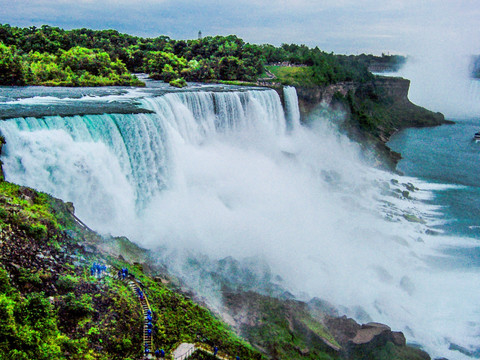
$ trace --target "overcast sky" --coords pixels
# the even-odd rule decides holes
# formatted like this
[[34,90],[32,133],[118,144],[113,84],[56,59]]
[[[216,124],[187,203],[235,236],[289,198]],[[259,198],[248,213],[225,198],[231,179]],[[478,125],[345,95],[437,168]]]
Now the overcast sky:
[[8,23],[15,26],[26,26],[47,24],[67,29],[84,27],[96,29],[112,28],[130,34],[152,37],[167,35],[175,39],[195,39],[200,29],[204,35],[222,35],[235,34],[249,42],[279,44],[284,43],[301,43],[338,53],[355,53],[370,52],[378,54],[385,52],[407,54],[419,49],[454,47],[454,51],[470,53],[480,53],[480,0],[387,0],[383,1],[371,0],[210,0],[199,1],[182,0],[0,0],[0,23]]

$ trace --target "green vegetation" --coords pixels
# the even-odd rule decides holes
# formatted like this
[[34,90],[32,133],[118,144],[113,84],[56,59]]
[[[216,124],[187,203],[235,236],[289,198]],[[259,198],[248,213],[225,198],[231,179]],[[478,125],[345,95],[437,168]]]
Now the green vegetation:
[[132,359],[141,357],[143,316],[139,301],[126,283],[107,276],[101,280],[90,276],[89,267],[94,261],[110,264],[118,268],[127,267],[145,287],[158,329],[154,334],[154,343],[170,352],[181,342],[193,342],[219,347],[227,354],[245,359],[261,359],[261,355],[207,310],[144,274],[141,266],[133,266],[122,259],[111,257],[112,248],[108,247],[108,254],[102,254],[100,248],[118,242],[118,249],[129,248],[131,256],[142,251],[131,249],[134,245],[123,238],[109,242],[77,224],[69,211],[72,206],[34,190],[1,181],[0,186],[0,265],[0,359]]
[[15,47],[9,47],[0,42],[0,84],[9,85],[23,85],[25,81],[24,76],[24,69],[21,57],[18,54]]
[[234,35],[224,36],[208,36],[200,39],[188,40],[173,40],[166,36],[160,36],[156,38],[142,38],[120,33],[114,30],[103,30],[99,31],[88,29],[65,30],[49,26],[22,28],[0,25],[0,84],[16,85],[27,84],[82,86],[111,85],[140,85],[136,79],[128,75],[127,72],[146,72],[153,78],[171,82],[173,86],[185,85],[184,81],[205,81],[214,80],[254,82],[265,73],[264,66],[268,64],[283,63],[308,66],[308,70],[289,70],[298,73],[281,80],[288,84],[309,85],[323,85],[343,81],[365,82],[373,78],[366,68],[374,61],[388,63],[398,61],[396,57],[366,55],[354,56],[335,55],[321,51],[318,47],[310,48],[304,45],[287,44],[277,47],[268,44],[262,45],[249,44]]
[[119,60],[111,61],[110,56],[105,52],[79,47],[74,47],[66,51],[61,49],[53,54],[42,52],[30,52],[21,57],[16,51],[15,47],[9,47],[0,42],[0,84],[9,85],[20,85],[24,84],[54,86],[92,86],[131,85],[140,86],[145,85],[130,74],[123,63]]
[[418,349],[411,347],[403,347],[395,346],[393,343],[389,342],[387,344],[374,350],[368,354],[363,353],[360,351],[353,354],[353,358],[360,360],[368,360],[372,359],[383,360],[406,360],[404,359],[413,360],[430,360],[430,357],[424,352]]
[[234,316],[239,312],[244,320],[240,329],[241,333],[249,342],[262,349],[272,358],[285,359],[339,359],[339,353],[332,349],[331,344],[339,350],[340,346],[328,330],[321,322],[313,318],[305,303],[291,300],[282,300],[249,292],[242,293],[224,293],[224,302]]
[[313,72],[311,67],[296,67],[274,66],[267,66],[266,68],[274,75],[276,76],[276,80],[284,85],[299,86],[304,86],[309,87],[318,85],[313,81]]
[[73,47],[67,51],[61,50],[54,54],[31,52],[26,56],[26,61],[28,68],[25,78],[27,83],[34,85],[67,86],[91,86],[134,85],[138,86],[145,85],[129,73],[125,66],[119,59],[112,61],[107,53],[97,50],[92,50],[80,47]]

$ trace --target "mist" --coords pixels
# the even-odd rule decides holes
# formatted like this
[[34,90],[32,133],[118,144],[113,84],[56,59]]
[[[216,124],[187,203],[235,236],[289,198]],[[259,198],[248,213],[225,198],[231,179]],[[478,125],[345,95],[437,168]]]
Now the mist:
[[[477,269],[442,269],[433,259],[445,258],[443,250],[451,246],[472,247],[475,241],[428,235],[427,231],[442,222],[441,209],[427,203],[433,185],[374,169],[364,162],[360,147],[339,132],[331,118],[339,116],[325,111],[310,120],[308,128],[299,124],[295,105],[284,115],[277,93],[271,90],[239,92],[188,92],[140,99],[144,106],[153,110],[156,114],[83,116],[74,118],[16,119],[0,123],[0,128],[6,139],[4,168],[7,180],[34,187],[75,203],[78,217],[96,230],[106,234],[125,235],[142,246],[156,251],[158,259],[214,306],[221,310],[220,283],[204,277],[202,271],[229,257],[271,284],[259,282],[250,286],[262,292],[269,286],[294,294],[298,299],[323,298],[360,321],[379,321],[405,332],[410,341],[418,342],[433,355],[459,358],[459,353],[447,350],[451,342],[472,349],[478,346],[479,324],[475,316],[480,310],[476,301],[480,295]],[[400,195],[409,181],[419,188],[407,198]],[[290,88],[284,96],[295,96]],[[189,266],[192,257],[198,265]],[[422,219],[422,223],[407,219]]]
[[407,63],[399,72],[390,75],[403,77],[412,81],[408,98],[413,102],[430,110],[441,112],[448,118],[452,119],[473,118],[480,116],[480,83],[478,79],[472,79],[471,72],[471,56],[480,54],[480,33],[473,20],[479,9],[474,3],[463,3],[459,4],[447,3],[429,7],[429,15],[423,18],[419,17],[417,26],[411,29],[411,35],[404,43],[401,53],[407,55]]

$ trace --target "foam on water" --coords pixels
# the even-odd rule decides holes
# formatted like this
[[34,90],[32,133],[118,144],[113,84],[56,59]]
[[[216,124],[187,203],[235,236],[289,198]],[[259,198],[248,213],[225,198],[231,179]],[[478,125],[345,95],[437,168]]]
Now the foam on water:
[[[142,105],[156,114],[78,116],[69,118],[49,117],[44,119],[22,118],[0,122],[0,130],[7,140],[3,161],[7,180],[34,187],[75,203],[79,217],[98,231],[126,236],[146,247],[163,249],[162,256],[186,251],[220,259],[230,255],[240,259],[256,257],[264,259],[274,272],[283,278],[282,286],[304,299],[315,296],[328,300],[358,319],[384,322],[406,333],[409,340],[422,344],[432,355],[460,359],[464,355],[448,349],[450,342],[472,349],[479,345],[479,298],[480,292],[478,268],[441,268],[432,260],[446,257],[443,248],[451,246],[473,247],[473,240],[429,235],[427,230],[438,224],[440,209],[423,201],[430,199],[431,189],[446,185],[431,184],[373,169],[362,163],[359,147],[340,134],[328,119],[316,118],[309,129],[297,123],[296,110],[290,110],[285,117],[277,92],[273,91],[252,91],[237,92],[183,92],[141,98]],[[401,195],[409,181],[419,188],[407,198]],[[291,101],[294,93],[288,88],[285,97]],[[193,274],[181,274],[193,284]],[[292,120],[297,125],[290,129],[286,124]]]
[[67,97],[45,96],[35,96],[13,99],[5,98],[6,101],[2,102],[11,105],[41,105],[62,104],[68,102],[99,102],[126,101],[140,97],[145,96],[145,92],[135,89],[130,89],[122,93],[116,94],[111,94],[93,95],[83,94],[77,97]]

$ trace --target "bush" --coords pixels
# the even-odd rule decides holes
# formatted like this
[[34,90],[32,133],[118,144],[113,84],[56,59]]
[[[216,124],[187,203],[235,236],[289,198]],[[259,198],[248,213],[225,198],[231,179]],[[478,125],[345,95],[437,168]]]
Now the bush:
[[69,275],[64,275],[60,276],[56,283],[57,287],[62,290],[69,291],[74,290],[77,286],[79,282],[79,281],[76,277]]
[[7,46],[0,42],[0,85],[23,85],[25,82],[24,71],[24,67],[21,58],[17,53],[15,47],[11,47]]
[[73,316],[80,317],[86,316],[92,314],[94,311],[92,303],[92,297],[87,294],[83,294],[81,297],[77,298],[74,293],[70,292],[65,296],[64,301],[64,308],[67,312]]
[[173,80],[169,82],[170,85],[178,88],[182,88],[187,86],[187,83],[184,78],[179,78],[174,80]]

